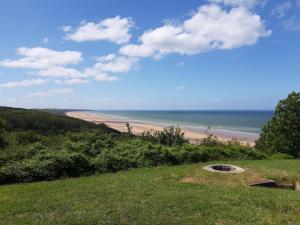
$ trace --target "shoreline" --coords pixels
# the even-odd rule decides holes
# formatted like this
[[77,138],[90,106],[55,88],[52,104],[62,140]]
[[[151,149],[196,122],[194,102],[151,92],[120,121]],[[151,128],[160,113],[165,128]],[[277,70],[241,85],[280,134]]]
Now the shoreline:
[[[136,135],[140,135],[144,131],[157,130],[161,131],[164,128],[173,125],[171,124],[166,124],[150,122],[143,121],[127,118],[115,116],[105,115],[92,112],[82,111],[73,111],[64,113],[68,116],[80,119],[97,124],[103,123],[112,128],[117,130],[121,132],[127,132],[126,123],[129,123],[132,128],[132,132]],[[210,132],[220,140],[220,141],[225,142],[233,139],[234,138],[241,142],[241,144],[253,146],[258,135],[250,133],[211,129]],[[196,144],[200,142],[203,138],[208,137],[206,133],[207,129],[193,129],[186,126],[180,126],[181,130],[185,133],[185,138],[189,140],[192,143]]]

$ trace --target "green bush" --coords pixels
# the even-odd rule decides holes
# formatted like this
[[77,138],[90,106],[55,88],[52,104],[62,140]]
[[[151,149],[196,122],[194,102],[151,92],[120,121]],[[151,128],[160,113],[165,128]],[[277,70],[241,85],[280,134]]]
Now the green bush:
[[300,157],[300,93],[293,92],[285,99],[280,101],[277,106],[275,112],[274,116],[267,123],[262,129],[262,133],[256,143],[256,148],[262,151],[269,153],[274,153],[278,152],[292,155],[296,157]]
[[42,135],[39,134],[34,131],[21,131],[23,132],[19,132],[16,139],[17,139],[18,144],[24,145],[33,143],[37,142],[41,142],[43,139]]
[[201,144],[207,146],[216,146],[223,145],[223,143],[219,141],[217,137],[212,134],[207,134],[209,135],[201,140]]
[[102,133],[98,131],[92,131],[88,132],[71,134],[69,135],[69,139],[65,144],[65,148],[71,151],[78,152],[80,152],[91,157],[94,157],[101,153],[104,149],[109,148],[107,149],[112,149],[116,144],[111,135],[110,134]]
[[156,131],[152,130],[150,131],[146,131],[142,133],[142,136],[148,140],[150,140],[165,146],[180,146],[187,142],[187,141],[184,137],[184,133],[182,132],[180,128],[176,128],[173,126],[169,126],[171,127],[164,128],[163,131]]
[[69,177],[78,176],[83,174],[91,170],[91,166],[87,157],[82,154],[78,153],[72,153],[65,151],[61,151],[57,152],[49,152],[41,155],[37,155],[32,158],[27,158],[20,161],[15,162],[11,162],[4,166],[0,167],[0,180],[2,184],[8,183],[23,182],[29,182],[43,180],[51,180],[56,179],[62,177]]
[[265,155],[248,146],[242,146],[238,142],[220,143],[215,137],[210,136],[199,145],[191,145],[184,139],[184,135],[179,128],[169,127],[162,131],[156,131],[146,132],[141,138],[128,133],[121,135],[113,130],[77,120],[34,110],[0,108],[0,116],[5,119],[0,132],[5,140],[9,140],[9,144],[0,149],[0,184],[58,179],[58,178],[79,176],[96,172],[101,173],[114,172],[131,168],[150,167],[164,165],[176,165],[186,163],[204,162],[213,160],[242,159],[256,159],[267,158]]
[[97,157],[91,162],[93,166],[96,171],[101,173],[114,172],[122,170],[126,170],[130,168],[135,168],[137,167],[136,162],[135,160],[125,154],[122,154],[118,152],[113,152],[109,150],[105,150]]
[[3,135],[5,130],[6,123],[4,119],[0,117],[0,148],[4,148],[8,144]]
[[9,144],[8,143],[2,135],[0,133],[0,149],[5,147]]

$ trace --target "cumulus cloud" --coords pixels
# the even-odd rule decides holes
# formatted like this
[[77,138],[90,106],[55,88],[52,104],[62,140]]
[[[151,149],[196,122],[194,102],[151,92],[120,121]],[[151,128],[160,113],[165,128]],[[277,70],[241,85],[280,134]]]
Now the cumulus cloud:
[[190,18],[178,24],[167,23],[159,28],[148,30],[139,38],[140,44],[138,45],[125,45],[120,49],[120,53],[132,57],[150,57],[158,58],[171,53],[176,53],[190,55],[216,50],[231,49],[254,44],[262,37],[266,37],[270,35],[271,31],[266,29],[259,15],[256,14],[244,7],[235,7],[228,10],[223,9],[220,5],[214,4],[202,5]]
[[122,56],[118,56],[110,59],[106,59],[105,61],[101,60],[94,65],[94,68],[96,68],[104,72],[120,73],[124,73],[128,72],[136,65],[137,61],[137,59],[135,58],[126,57]]
[[138,60],[137,58],[134,58],[122,56],[117,56],[114,54],[110,54],[106,56],[99,57],[95,60],[97,60],[93,67],[87,68],[84,70],[84,74],[89,77],[93,77],[95,79],[99,81],[113,81],[118,79],[118,77],[110,75],[107,74],[110,73],[126,73],[133,69],[136,64],[137,64]]
[[[97,23],[91,22],[82,22],[78,28],[73,32],[68,33],[65,37],[67,40],[71,40],[76,42],[95,41],[107,40],[118,44],[122,44],[126,43],[130,40],[131,36],[129,32],[131,27],[132,28],[134,24],[131,18],[121,18],[120,16],[116,16],[116,17],[103,20]],[[65,29],[66,32],[70,32],[71,28],[69,29]]]
[[105,62],[113,60],[117,57],[116,56],[115,54],[108,54],[108,55],[97,57],[95,57],[95,60],[101,62]]
[[63,26],[62,25],[61,30],[65,32],[70,32],[72,30],[72,26],[66,25],[67,26]]
[[91,75],[96,81],[115,81],[119,79],[117,76],[109,75],[105,73],[97,72],[99,71],[88,70],[87,73]]
[[25,47],[17,48],[17,54],[21,56],[22,58],[15,60],[7,59],[0,61],[0,66],[8,67],[13,68],[38,69],[47,69],[52,67],[63,66],[73,64],[77,64],[82,61],[82,53],[77,51],[57,51],[45,48],[40,47],[30,48]]
[[40,70],[36,72],[36,75],[44,77],[54,77],[71,78],[76,78],[85,77],[85,75],[83,74],[78,70],[71,68],[56,66],[58,67],[51,67],[46,69]]
[[130,45],[126,45],[121,48],[120,51],[121,54],[126,55],[130,57],[148,57],[152,55],[155,51],[154,49],[149,46],[148,46],[144,44],[139,45],[129,44]]
[[46,83],[49,81],[42,79],[35,79],[31,80],[27,80],[19,81],[9,82],[1,84],[0,83],[0,87],[7,88],[12,88],[25,87],[37,85]]
[[61,84],[86,84],[90,82],[87,80],[76,78],[72,78],[74,79],[59,80],[55,80],[56,83]]
[[16,60],[7,59],[0,61],[0,66],[15,68],[31,69],[31,71],[27,71],[28,74],[53,79],[59,78],[61,83],[70,84],[87,83],[89,78],[99,81],[113,81],[119,79],[114,75],[109,75],[112,73],[123,73],[128,72],[137,64],[137,59],[123,56],[118,56],[114,54],[110,54],[105,56],[95,58],[96,62],[94,66],[83,69],[77,69],[69,67],[79,63],[83,60],[81,52],[73,51],[57,51],[41,47],[29,48],[23,47],[17,49],[17,54],[23,57]]
[[75,92],[71,89],[67,88],[62,88],[60,89],[54,89],[42,92],[33,92],[28,94],[27,97],[40,97],[47,96],[45,97],[52,96],[66,94],[71,94]]
[[110,75],[108,75],[108,74],[101,71],[101,69],[99,69],[96,67],[92,67],[90,68],[86,68],[84,72],[87,76],[92,78],[98,81],[114,81],[118,79],[118,77]]
[[265,0],[210,0],[208,1],[212,3],[216,3],[220,4],[221,3],[227,5],[236,7],[237,6],[248,7],[252,7],[258,4],[263,4],[267,1]]
[[29,48],[25,47],[17,48],[17,54],[21,56],[21,58],[15,60],[7,59],[0,61],[0,66],[12,68],[30,69],[35,71],[27,71],[28,74],[42,77],[53,78],[58,78],[73,79],[86,78],[87,76],[79,70],[72,68],[67,67],[69,66],[79,64],[83,60],[82,53],[77,51],[58,51],[40,47]]

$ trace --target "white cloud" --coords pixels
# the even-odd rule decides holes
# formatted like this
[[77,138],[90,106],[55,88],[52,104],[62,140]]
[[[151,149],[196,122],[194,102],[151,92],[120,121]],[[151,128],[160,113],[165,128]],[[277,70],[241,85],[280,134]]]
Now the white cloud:
[[126,55],[130,57],[148,57],[154,54],[154,49],[148,46],[143,44],[139,45],[129,44],[130,45],[126,45],[121,48],[120,51],[121,54]]
[[118,77],[109,75],[94,67],[90,68],[86,68],[84,73],[89,77],[90,77],[98,81],[114,81],[118,79]]
[[99,57],[95,57],[95,60],[101,62],[105,62],[114,60],[116,57],[116,55],[114,54],[107,54],[109,55]]
[[266,0],[210,0],[208,1],[212,3],[216,3],[220,4],[221,3],[227,5],[237,7],[235,6],[250,7],[256,6],[254,5],[261,3],[259,4],[264,4]]
[[71,94],[75,92],[71,89],[67,88],[63,88],[61,89],[54,89],[42,92],[33,92],[28,94],[27,97],[40,97],[47,96],[45,97],[58,95],[65,94]]
[[48,43],[49,39],[46,37],[42,39],[42,43],[44,44]]
[[95,68],[104,72],[119,73],[124,73],[128,72],[136,65],[137,61],[137,59],[135,58],[131,58],[122,56],[118,56],[113,58],[100,61],[95,64],[94,67]]
[[87,80],[75,78],[71,79],[61,80],[55,80],[56,83],[63,84],[86,84],[90,82]]
[[12,88],[25,87],[37,85],[46,83],[49,81],[42,79],[32,79],[34,80],[29,80],[17,81],[11,82],[0,84],[0,87],[7,88]]
[[146,57],[150,56],[155,58],[159,58],[170,53],[176,53],[190,55],[201,53],[214,50],[232,49],[248,45],[252,45],[257,42],[259,38],[269,36],[272,32],[266,29],[259,15],[255,14],[249,10],[243,7],[237,7],[226,10],[215,4],[210,4],[201,6],[196,13],[195,13],[188,19],[179,24],[172,24],[168,23],[158,28],[146,31],[139,39],[141,43],[138,45],[128,45],[124,46],[120,49],[120,53],[132,57]]
[[76,78],[85,77],[85,75],[83,74],[78,70],[71,68],[61,67],[57,66],[59,67],[51,67],[44,70],[38,70],[40,71],[36,72],[36,75],[44,77],[57,77],[72,78]]
[[282,24],[284,28],[284,29],[292,31],[299,31],[300,29],[300,21],[296,16],[292,16],[292,17],[283,21]]
[[66,25],[67,26],[63,26],[62,25],[61,30],[65,32],[70,32],[72,30],[72,26]]
[[116,17],[103,20],[98,23],[90,22],[82,22],[78,28],[73,32],[66,35],[66,39],[78,42],[93,41],[107,40],[118,44],[122,44],[126,43],[130,40],[131,36],[129,33],[130,28],[133,27],[134,24],[131,18],[121,18],[120,16],[116,16]]
[[138,59],[137,58],[133,58],[122,56],[117,56],[113,54],[108,54],[110,55],[99,57],[97,58],[97,62],[95,63],[93,67],[87,68],[84,70],[84,74],[89,77],[93,77],[95,80],[102,81],[113,81],[118,79],[118,77],[106,74],[109,73],[126,73],[133,69],[136,65],[138,61]]
[[82,53],[77,51],[57,51],[45,48],[40,47],[30,48],[25,47],[17,48],[17,54],[23,57],[17,60],[6,59],[0,62],[0,66],[8,67],[13,68],[39,69],[47,69],[52,67],[63,66],[71,64],[77,64],[82,61]]
[[275,16],[279,18],[283,18],[286,14],[288,10],[289,11],[292,7],[292,3],[288,1],[283,3],[278,4],[272,9],[271,13],[274,17]]
[[183,86],[180,86],[176,87],[177,92],[178,91],[181,91],[185,89],[185,87]]
[[83,82],[78,80],[88,76],[81,71],[76,69],[67,67],[67,66],[77,64],[83,60],[81,52],[75,51],[57,51],[45,48],[38,47],[34,48],[29,48],[23,47],[17,49],[17,54],[22,56],[22,58],[15,60],[7,59],[0,62],[0,66],[15,68],[31,69],[37,71],[27,71],[27,74],[50,78],[64,78],[69,80],[64,82],[68,83],[76,83]]
[[27,71],[27,74],[50,78],[62,78],[61,83],[69,84],[88,83],[87,79],[90,78],[99,81],[113,81],[119,79],[115,76],[110,75],[107,73],[117,73],[128,72],[137,64],[137,59],[123,56],[117,56],[112,54],[96,58],[96,62],[94,66],[90,68],[86,68],[82,70],[68,67],[69,65],[81,63],[82,59],[82,52],[72,51],[56,51],[41,47],[31,48],[22,47],[17,49],[17,53],[23,57],[16,60],[5,59],[7,60],[0,61],[0,66],[15,68],[31,69],[35,71]]

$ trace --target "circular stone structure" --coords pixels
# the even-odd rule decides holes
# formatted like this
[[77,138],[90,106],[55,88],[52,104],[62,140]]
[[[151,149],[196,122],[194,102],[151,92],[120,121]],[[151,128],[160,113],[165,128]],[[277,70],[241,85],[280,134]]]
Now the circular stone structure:
[[220,164],[214,164],[212,165],[208,165],[203,167],[203,169],[211,172],[230,173],[241,173],[245,171],[246,170],[242,168],[234,165]]

